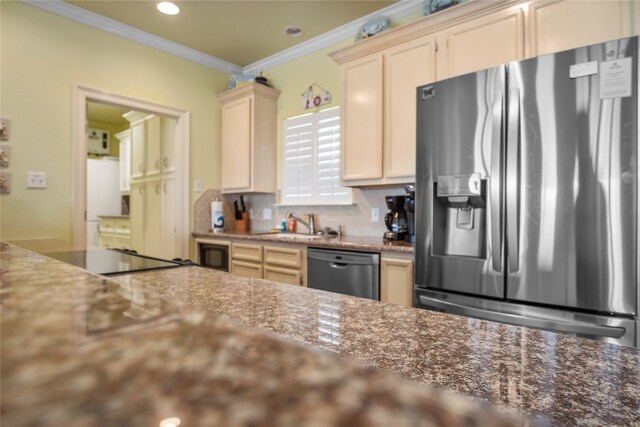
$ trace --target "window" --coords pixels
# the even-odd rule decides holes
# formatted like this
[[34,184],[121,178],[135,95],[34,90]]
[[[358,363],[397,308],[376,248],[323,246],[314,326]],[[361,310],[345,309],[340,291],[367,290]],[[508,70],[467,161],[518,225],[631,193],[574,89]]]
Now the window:
[[353,200],[351,188],[340,187],[340,107],[334,107],[323,111],[290,118],[285,120],[283,130],[284,137],[283,150],[283,184],[280,203],[284,205],[321,205],[352,204]]

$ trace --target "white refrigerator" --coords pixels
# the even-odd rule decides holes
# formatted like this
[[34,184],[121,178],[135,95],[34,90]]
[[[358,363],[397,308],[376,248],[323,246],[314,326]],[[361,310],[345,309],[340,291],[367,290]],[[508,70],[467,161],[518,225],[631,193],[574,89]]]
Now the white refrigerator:
[[119,189],[119,158],[105,157],[101,159],[87,159],[87,214],[86,218],[87,234],[87,247],[99,247],[99,215],[121,215],[121,197]]

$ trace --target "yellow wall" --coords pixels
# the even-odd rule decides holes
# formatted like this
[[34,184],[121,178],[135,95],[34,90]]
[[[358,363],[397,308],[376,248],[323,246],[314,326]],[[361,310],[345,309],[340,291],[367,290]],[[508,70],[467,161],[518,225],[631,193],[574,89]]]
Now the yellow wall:
[[[0,239],[10,239],[47,237],[71,241],[71,105],[73,84],[190,111],[191,115],[191,179],[201,179],[205,188],[219,188],[220,110],[215,95],[226,88],[227,75],[223,73],[38,9],[20,2],[2,1],[0,7],[0,116],[10,121],[11,166],[4,171],[12,173],[12,193],[0,197]],[[43,171],[47,173],[48,188],[44,190],[26,190],[26,171]],[[196,195],[190,192],[191,207]]]

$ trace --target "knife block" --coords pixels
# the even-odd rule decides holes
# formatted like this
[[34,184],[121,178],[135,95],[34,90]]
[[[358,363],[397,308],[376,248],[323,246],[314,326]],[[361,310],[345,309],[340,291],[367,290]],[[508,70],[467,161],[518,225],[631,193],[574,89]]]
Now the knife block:
[[242,219],[238,220],[235,220],[235,232],[237,233],[248,232],[249,230],[249,222],[248,213],[243,211],[242,215]]

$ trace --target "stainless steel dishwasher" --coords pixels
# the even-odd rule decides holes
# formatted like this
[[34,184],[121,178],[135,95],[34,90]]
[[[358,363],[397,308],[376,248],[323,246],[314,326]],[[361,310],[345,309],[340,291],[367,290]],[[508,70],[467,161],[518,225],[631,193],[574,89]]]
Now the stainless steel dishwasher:
[[309,248],[308,253],[308,287],[328,291],[370,299],[379,300],[379,269],[380,255],[376,253],[365,253]]

